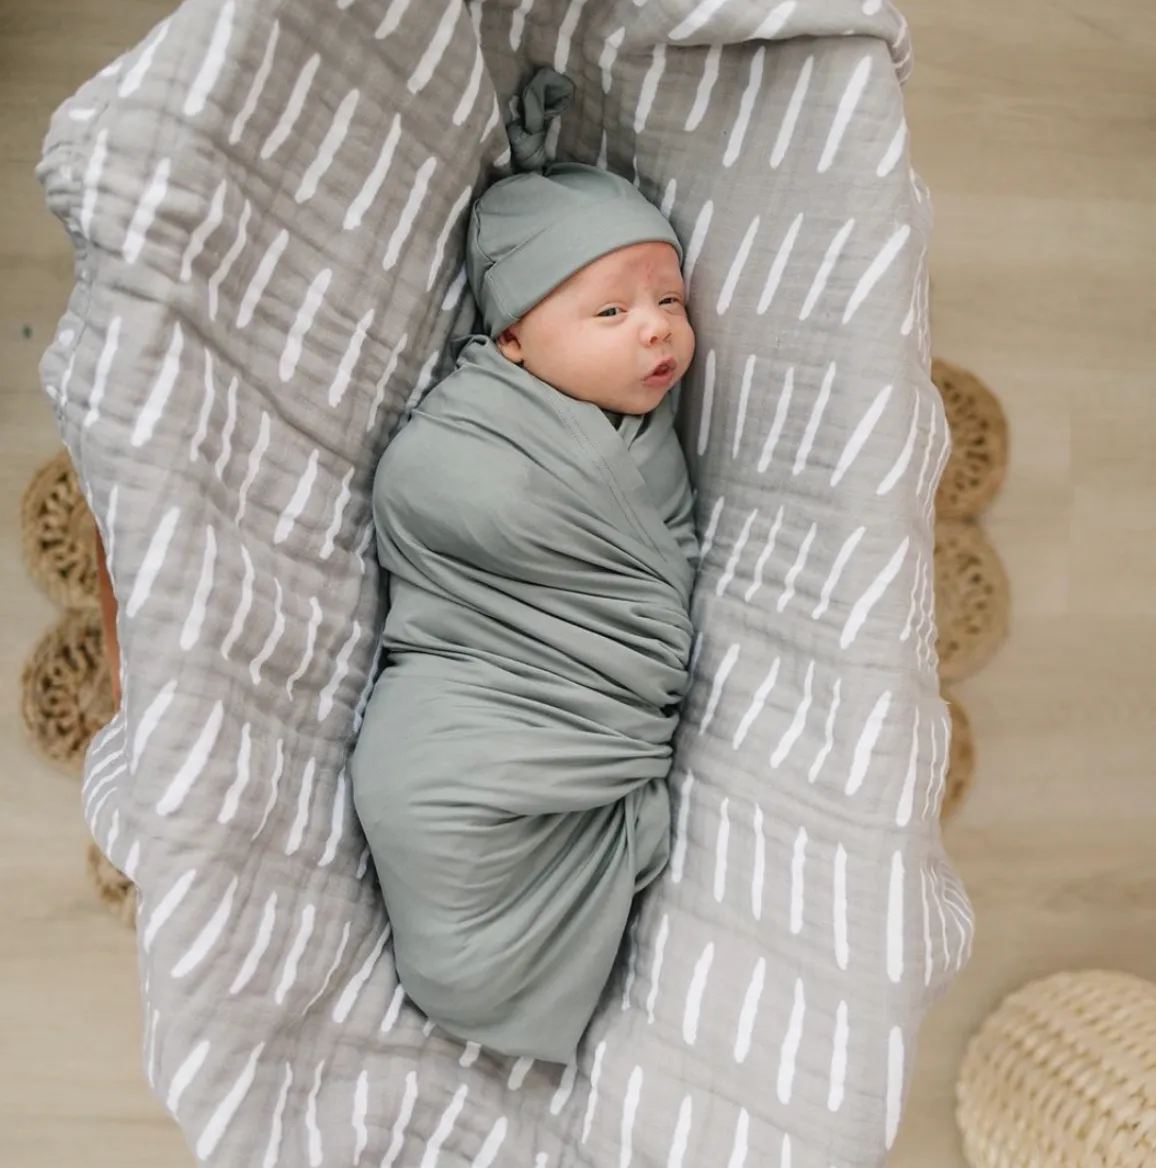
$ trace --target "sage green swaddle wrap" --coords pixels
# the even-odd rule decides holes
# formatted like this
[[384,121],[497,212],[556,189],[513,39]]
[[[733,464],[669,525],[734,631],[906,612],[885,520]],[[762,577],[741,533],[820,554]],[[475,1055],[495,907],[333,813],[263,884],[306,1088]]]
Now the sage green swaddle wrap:
[[[399,979],[412,1000],[446,1031],[503,1053],[563,1062],[572,1058],[614,965],[635,893],[656,878],[669,856],[670,811],[666,782],[692,638],[689,608],[696,556],[692,495],[669,396],[649,415],[624,417],[617,429],[597,406],[566,396],[505,358],[490,335],[466,341],[452,373],[417,404],[381,459],[373,488],[379,557],[391,580],[384,636],[386,662],[367,709],[351,765],[356,808],[372,852],[390,919]],[[497,197],[505,208],[512,185],[518,214],[502,218],[495,245],[484,195],[471,223],[471,281],[491,335],[537,301],[581,267],[621,245],[674,235],[662,216],[624,181],[589,168],[561,167],[561,200],[541,175],[516,176]],[[588,230],[604,217],[607,198],[620,209],[609,245]],[[502,268],[511,257],[533,274],[526,292]],[[545,191],[535,217],[526,189]],[[501,306],[487,290],[506,288]]]

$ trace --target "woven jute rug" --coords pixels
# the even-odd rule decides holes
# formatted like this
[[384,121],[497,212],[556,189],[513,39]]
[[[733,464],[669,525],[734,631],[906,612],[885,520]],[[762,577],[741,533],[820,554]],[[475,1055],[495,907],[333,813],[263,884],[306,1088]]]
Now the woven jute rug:
[[991,660],[1008,636],[1010,617],[1010,586],[1000,557],[980,521],[1003,487],[1008,464],[1009,444],[1007,420],[997,397],[977,375],[938,358],[932,364],[932,378],[942,397],[952,438],[952,450],[937,490],[934,566],[939,672],[952,720],[952,739],[947,784],[940,817],[945,822],[957,812],[970,790],[976,766],[976,751],[969,717],[951,686],[974,675]]
[[994,393],[975,375],[940,359],[934,359],[931,376],[942,396],[952,438],[953,450],[941,479],[936,496],[937,520],[975,520],[991,505],[1003,486],[1008,460],[1008,429],[1003,410]]
[[[995,395],[974,375],[937,359],[931,373],[943,396],[954,443],[938,493],[934,570],[941,680],[952,720],[952,742],[941,819],[948,820],[964,801],[974,776],[975,752],[970,721],[957,696],[948,687],[979,670],[1001,645],[1008,632],[1009,588],[1001,560],[977,521],[999,492],[1005,475],[1008,449],[1006,421]],[[80,776],[89,742],[115,711],[98,607],[95,525],[66,452],[61,451],[39,469],[29,484],[22,501],[23,551],[29,574],[63,610],[60,619],[37,643],[24,666],[21,713],[29,740],[43,756],[70,775]],[[133,885],[111,866],[91,842],[86,867],[101,898],[127,924],[134,919]]]
[[25,490],[21,505],[22,551],[25,565],[31,577],[55,603],[65,609],[95,609],[97,605],[97,573],[94,520],[78,486],[72,463],[63,449],[39,468]]
[[80,776],[89,742],[115,713],[110,675],[106,659],[99,611],[86,608],[66,611],[56,625],[43,635],[27,659],[23,670],[21,715],[27,734],[40,753],[67,773]]
[[[79,778],[90,741],[116,712],[98,604],[96,527],[66,451],[62,450],[40,467],[26,488],[21,504],[23,559],[31,578],[62,610],[58,622],[43,634],[23,664],[20,716],[29,741],[44,758],[69,775]],[[135,918],[135,893],[130,881],[109,864],[91,840],[86,853],[86,869],[101,900],[127,925]]]

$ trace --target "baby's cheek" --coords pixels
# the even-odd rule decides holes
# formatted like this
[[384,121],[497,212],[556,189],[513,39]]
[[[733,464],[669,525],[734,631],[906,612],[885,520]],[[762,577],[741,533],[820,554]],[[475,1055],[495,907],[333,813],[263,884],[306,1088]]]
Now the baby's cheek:
[[685,328],[686,358],[688,365],[693,357],[696,350],[696,337],[693,329],[687,321]]

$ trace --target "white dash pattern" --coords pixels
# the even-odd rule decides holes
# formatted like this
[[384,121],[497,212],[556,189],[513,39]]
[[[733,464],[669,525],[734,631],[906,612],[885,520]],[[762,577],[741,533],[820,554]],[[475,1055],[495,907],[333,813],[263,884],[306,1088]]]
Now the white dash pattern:
[[808,834],[805,827],[800,827],[796,837],[792,858],[790,882],[789,927],[792,935],[797,935],[802,931],[804,919],[805,888],[804,884],[806,853]]
[[740,656],[740,645],[736,642],[729,646],[719,667],[715,674],[708,699],[707,705],[697,731],[700,736],[704,734],[713,720],[728,678]]
[[[779,392],[779,401],[774,410],[774,416],[759,458],[759,474],[764,474],[774,456],[775,447],[779,446],[779,439],[782,435],[782,429],[787,419],[787,412],[791,407],[791,401],[795,388],[795,366],[789,366],[782,380],[782,388]],[[782,517],[782,508],[780,507],[778,516]]]
[[695,964],[684,1007],[682,1030],[683,1038],[687,1045],[693,1046],[697,1039],[698,1028],[702,1005],[715,952],[714,942],[708,942]]
[[797,1059],[803,1033],[806,1006],[804,984],[801,978],[796,978],[792,1008],[786,1032],[781,1046],[776,1090],[779,1102],[784,1106],[789,1105],[793,1091]]
[[725,797],[720,804],[716,844],[716,858],[713,891],[715,901],[721,904],[725,897],[730,831],[729,800]]
[[734,1060],[740,1064],[744,1062],[750,1050],[759,1005],[765,982],[766,959],[761,957],[757,961],[745,994],[740,1014],[734,1049]]

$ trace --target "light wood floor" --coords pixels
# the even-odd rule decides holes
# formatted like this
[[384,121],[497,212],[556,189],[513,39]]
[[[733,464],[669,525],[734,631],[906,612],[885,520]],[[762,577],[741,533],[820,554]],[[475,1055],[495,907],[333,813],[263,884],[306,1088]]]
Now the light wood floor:
[[142,1081],[134,938],[94,900],[83,866],[86,835],[79,810],[79,784],[40,762],[25,746],[17,713],[20,664],[38,637],[57,619],[56,609],[29,583],[20,561],[17,501],[34,468],[59,446],[49,410],[39,388],[37,366],[71,288],[71,255],[62,229],[47,214],[33,173],[49,115],[60,101],[147,31],[173,5],[158,0],[0,0],[0,1166],[20,1168],[187,1168],[193,1157]]
[[[964,1168],[952,1119],[952,1084],[966,1038],[1006,991],[1061,967],[1112,966],[1156,979],[1156,297],[1156,10],[1149,0],[906,0],[918,54],[909,112],[918,165],[932,188],[938,217],[933,256],[935,351],[984,375],[1007,405],[1014,442],[1012,474],[988,524],[1009,568],[1015,597],[1014,636],[996,661],[959,691],[974,723],[980,753],[977,789],[948,834],[948,844],[976,903],[980,928],[973,963],[924,1029],[914,1089],[892,1168]],[[0,1163],[13,1168],[182,1168],[192,1160],[141,1082],[133,942],[94,902],[82,868],[84,839],[75,784],[37,761],[23,743],[16,713],[19,663],[54,614],[19,566],[16,503],[33,468],[55,448],[54,429],[37,385],[37,365],[70,285],[70,257],[62,234],[46,215],[32,173],[47,116],[57,102],[147,29],[169,6],[166,0],[0,0],[0,751]]]

